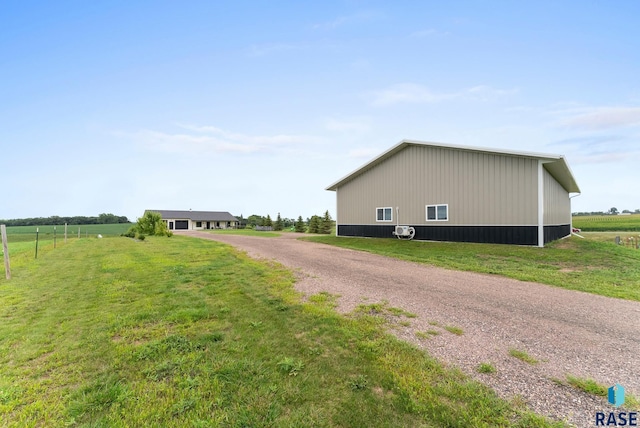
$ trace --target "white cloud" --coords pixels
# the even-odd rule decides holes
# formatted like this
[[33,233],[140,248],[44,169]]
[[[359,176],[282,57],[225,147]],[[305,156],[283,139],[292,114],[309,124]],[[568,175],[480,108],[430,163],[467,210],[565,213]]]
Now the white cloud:
[[313,25],[313,29],[318,30],[333,30],[339,27],[352,24],[364,22],[369,22],[377,20],[383,17],[381,13],[374,11],[363,11],[347,16],[339,16],[334,19],[325,22],[319,23]]
[[438,93],[434,92],[427,87],[423,85],[412,83],[403,83],[393,85],[386,89],[373,92],[373,99],[372,104],[375,106],[383,106],[401,103],[433,103],[455,99],[463,99],[485,101],[497,99],[517,93],[518,89],[499,89],[484,85],[479,85],[451,93]]
[[572,164],[590,164],[620,162],[636,159],[640,156],[640,150],[635,142],[636,138],[617,135],[589,135],[579,137],[569,138],[548,144],[548,146],[561,149],[563,153],[569,157]]
[[455,98],[457,94],[438,94],[433,92],[428,88],[422,85],[411,83],[403,83],[393,85],[386,89],[373,92],[374,98],[372,102],[374,106],[383,106],[401,103],[432,103],[448,99]]
[[367,132],[371,130],[371,119],[367,117],[357,117],[352,119],[344,120],[340,120],[332,118],[328,119],[325,126],[327,130],[333,131],[346,132],[357,132],[362,133]]
[[183,129],[191,133],[168,133],[149,130],[142,130],[129,134],[120,133],[116,135],[128,137],[139,143],[145,149],[159,152],[183,154],[214,153],[237,153],[241,154],[268,153],[298,149],[302,146],[321,143],[325,141],[323,138],[314,136],[280,134],[271,136],[257,135],[249,135],[231,132],[212,126],[177,125]]
[[594,108],[583,108],[558,111],[554,113],[563,117],[556,124],[562,127],[577,128],[591,130],[598,130],[640,125],[640,107],[598,107]]
[[489,100],[503,97],[516,94],[519,90],[517,88],[507,89],[499,89],[495,88],[485,85],[479,85],[468,89],[461,94],[464,96],[466,92],[466,95],[473,98],[481,100]]

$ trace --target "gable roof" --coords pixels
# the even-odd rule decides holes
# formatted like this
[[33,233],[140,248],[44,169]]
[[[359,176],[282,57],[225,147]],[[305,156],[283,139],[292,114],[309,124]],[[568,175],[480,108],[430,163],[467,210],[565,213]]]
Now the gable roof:
[[145,212],[150,211],[160,213],[163,219],[189,219],[193,221],[237,221],[239,220],[228,212],[212,211],[196,211],[188,210],[184,211],[178,210],[145,210]]
[[436,147],[466,151],[531,158],[542,160],[545,168],[562,186],[568,193],[580,193],[580,190],[569,166],[565,159],[562,155],[527,152],[508,150],[489,148],[455,145],[431,142],[427,142],[405,139],[344,177],[327,187],[325,190],[335,191],[341,186],[352,180],[367,171],[409,146],[417,146]]

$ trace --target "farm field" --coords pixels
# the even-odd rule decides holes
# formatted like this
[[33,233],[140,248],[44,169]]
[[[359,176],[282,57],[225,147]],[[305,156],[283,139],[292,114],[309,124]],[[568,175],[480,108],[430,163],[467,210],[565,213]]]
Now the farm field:
[[[78,225],[67,225],[68,238],[78,237],[78,229],[80,229],[81,237],[94,237],[100,234],[105,237],[112,236],[118,236],[127,231],[134,223],[121,223],[117,224],[100,224]],[[46,225],[48,226],[15,226],[7,227],[8,242],[12,242],[35,241],[36,228],[39,228],[39,239],[46,240],[53,239],[54,230],[54,226]],[[64,225],[58,225],[56,228],[57,239],[64,238]]]
[[[311,241],[323,243],[451,269],[500,275],[521,280],[535,282],[612,297],[640,301],[640,251],[628,246],[616,245],[613,241],[614,236],[599,233],[593,239],[573,237],[553,242],[544,248],[491,244],[407,241],[392,239],[355,238],[328,236],[303,238]],[[622,235],[619,231],[616,235]]]
[[384,319],[359,310],[348,316],[338,315],[333,308],[333,296],[321,293],[303,303],[293,289],[293,273],[267,261],[256,261],[224,244],[176,236],[169,238],[148,237],[144,242],[125,238],[75,240],[13,270],[13,280],[0,279],[0,418],[3,426],[370,426],[435,426],[536,427],[556,426],[522,409],[521,404],[500,401],[491,390],[452,369],[447,369],[425,354],[384,332]]
[[588,216],[576,216],[572,217],[572,223],[574,228],[578,228],[584,231],[635,231],[640,232],[640,214],[634,214],[630,215],[610,215]]

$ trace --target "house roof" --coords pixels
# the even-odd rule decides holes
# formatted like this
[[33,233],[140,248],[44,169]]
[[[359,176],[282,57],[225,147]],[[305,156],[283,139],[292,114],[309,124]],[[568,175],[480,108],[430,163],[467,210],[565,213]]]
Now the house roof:
[[409,146],[419,146],[438,147],[457,150],[531,158],[537,159],[543,161],[545,169],[560,183],[567,192],[572,193],[580,193],[580,190],[569,166],[563,155],[528,152],[478,147],[445,144],[441,143],[417,141],[405,139],[344,177],[327,187],[325,190],[335,191],[341,186],[345,184]]
[[212,211],[197,211],[187,210],[183,211],[179,210],[146,210],[145,212],[150,211],[160,213],[163,219],[189,219],[193,221],[237,221],[239,220],[228,212]]

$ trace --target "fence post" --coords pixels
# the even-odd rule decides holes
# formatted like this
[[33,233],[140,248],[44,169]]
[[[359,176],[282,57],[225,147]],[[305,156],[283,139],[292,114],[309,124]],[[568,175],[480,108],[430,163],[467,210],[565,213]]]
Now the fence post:
[[78,239],[80,239],[80,226],[78,226]]
[[64,234],[64,241],[66,245],[67,242],[67,223],[65,223]]
[[56,247],[56,227],[54,224],[54,229],[53,234],[54,236],[53,235],[54,241],[54,250]]
[[36,233],[36,240],[35,253],[35,257],[37,260],[38,250],[38,241],[39,229],[37,226]]
[[6,231],[6,227],[3,223],[0,227],[0,231],[2,242],[4,258],[5,272],[7,280],[11,279],[10,263],[8,249]]

